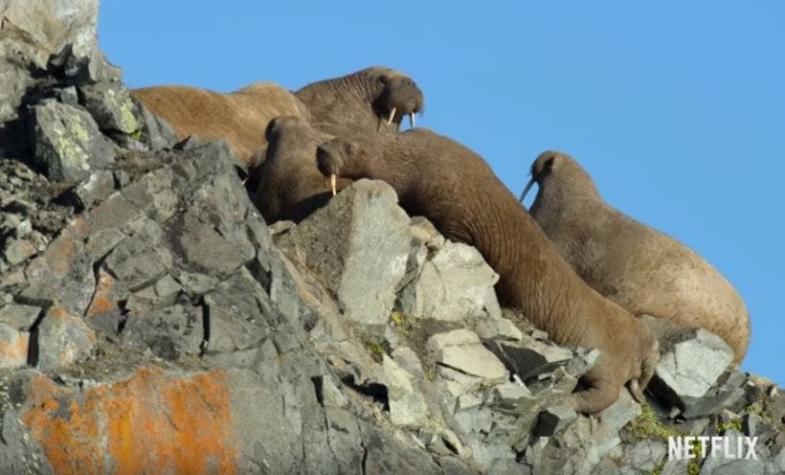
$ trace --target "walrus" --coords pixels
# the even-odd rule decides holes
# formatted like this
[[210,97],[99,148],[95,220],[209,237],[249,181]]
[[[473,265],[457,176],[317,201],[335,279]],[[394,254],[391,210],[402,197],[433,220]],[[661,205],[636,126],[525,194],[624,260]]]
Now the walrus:
[[294,93],[309,110],[308,121],[301,116],[281,117],[270,122],[265,134],[268,145],[264,161],[255,174],[258,183],[254,188],[253,201],[268,223],[283,220],[300,221],[328,201],[330,189],[338,191],[351,181],[339,180],[333,185],[325,181],[315,166],[316,145],[338,135],[351,135],[364,132],[383,135],[397,132],[403,117],[409,115],[414,124],[413,116],[423,109],[423,94],[411,78],[392,69],[375,66],[341,77],[313,83]]
[[317,129],[334,134],[351,132],[356,129],[375,130],[382,132],[397,132],[404,114],[412,116],[423,108],[423,94],[410,77],[388,68],[375,66],[340,77],[312,83],[293,93],[275,83],[259,82],[227,94],[187,86],[157,86],[133,90],[132,94],[154,113],[168,121],[182,139],[192,134],[209,139],[225,139],[247,169],[252,169],[264,158],[266,146],[265,131],[270,121],[277,116],[295,116],[311,120]]
[[[317,145],[330,140],[334,137],[312,127],[308,121],[301,117],[285,116],[272,119],[265,133],[268,144],[265,159],[259,167],[259,184],[252,199],[267,223],[285,220],[299,222],[326,203],[332,194],[330,185],[317,168],[316,159]],[[342,189],[350,184],[352,180],[338,179],[336,185],[337,189]]]
[[133,90],[132,94],[146,106],[150,111],[168,121],[180,138],[194,135],[207,139],[224,139],[247,169],[252,169],[263,157],[267,143],[264,133],[269,121],[278,116],[289,116],[308,117],[307,107],[298,100],[291,92],[276,84],[269,82],[258,82],[228,94],[224,94],[194,87],[180,86],[156,86]]
[[424,109],[424,95],[412,78],[402,73],[386,67],[374,66],[344,76],[320,81],[307,85],[294,93],[296,97],[306,105],[311,115],[311,122],[314,128],[336,136],[347,136],[357,132],[375,130],[380,133],[398,133],[402,118],[408,115],[412,128],[415,124],[415,115]]
[[652,375],[658,356],[658,342],[644,323],[588,286],[559,254],[536,223],[480,156],[450,139],[423,129],[415,129],[386,137],[370,136],[337,137],[317,147],[317,163],[322,174],[351,179],[369,178],[383,180],[396,190],[402,207],[410,214],[426,216],[447,238],[475,246],[500,277],[496,289],[502,305],[519,309],[536,326],[547,332],[555,342],[565,345],[599,348],[602,352],[599,361],[582,378],[583,388],[569,396],[568,403],[578,412],[595,413],[609,406],[616,400],[623,385],[628,382],[631,393],[641,402],[642,392]]
[[645,314],[673,321],[685,326],[705,328],[723,338],[733,350],[736,365],[742,360],[748,348],[750,333],[750,320],[745,304],[735,289],[720,273],[688,247],[672,238],[621,213],[603,200],[588,173],[569,155],[553,151],[546,151],[538,156],[531,166],[532,178],[521,196],[521,202],[534,181],[538,184],[538,193],[530,209],[531,214],[564,258],[592,288],[637,316]]

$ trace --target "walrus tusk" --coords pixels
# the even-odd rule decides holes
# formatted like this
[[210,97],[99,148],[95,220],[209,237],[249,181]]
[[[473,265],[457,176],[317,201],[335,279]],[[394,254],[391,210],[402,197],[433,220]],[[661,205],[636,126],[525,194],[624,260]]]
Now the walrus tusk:
[[525,198],[525,197],[530,189],[533,185],[535,181],[534,175],[527,184],[520,196],[519,200],[522,204]]
[[337,193],[337,189],[336,191],[337,185],[337,179],[336,174],[331,174],[330,179],[332,194],[334,197]]
[[636,401],[643,404],[646,400],[644,395],[640,387],[638,379],[632,379],[628,384],[628,388],[631,394]]
[[394,107],[390,112],[387,124],[390,125],[392,124],[393,120],[397,110],[398,109]]
[[414,113],[410,113],[409,116],[411,128],[414,128],[415,126],[415,115]]

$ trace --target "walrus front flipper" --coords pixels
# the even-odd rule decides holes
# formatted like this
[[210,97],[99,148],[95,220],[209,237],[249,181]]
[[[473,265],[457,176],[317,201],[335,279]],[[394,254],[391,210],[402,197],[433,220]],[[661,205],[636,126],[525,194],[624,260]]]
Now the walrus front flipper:
[[608,380],[598,379],[589,381],[591,387],[574,393],[570,395],[566,402],[571,407],[577,412],[587,414],[594,414],[599,412],[611,405],[617,400],[620,389],[618,385]]
[[638,379],[631,379],[627,384],[628,389],[635,400],[639,403],[643,404],[646,400],[642,390]]

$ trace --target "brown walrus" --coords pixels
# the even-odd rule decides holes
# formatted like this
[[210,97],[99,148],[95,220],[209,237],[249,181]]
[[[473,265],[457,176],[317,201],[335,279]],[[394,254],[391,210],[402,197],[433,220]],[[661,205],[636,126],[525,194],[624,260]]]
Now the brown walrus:
[[415,122],[414,116],[424,108],[424,97],[422,92],[411,78],[400,72],[382,66],[374,66],[341,77],[324,80],[310,84],[295,92],[295,96],[305,104],[310,112],[312,127],[335,136],[350,135],[361,130],[366,131],[375,130],[382,133],[396,133],[404,116],[409,116],[412,127]]
[[[265,159],[259,167],[259,184],[252,200],[266,221],[270,223],[282,220],[300,221],[327,202],[332,194],[330,184],[318,170],[316,162],[316,153],[318,145],[333,138],[333,136],[314,129],[303,117],[277,117],[271,121],[266,131],[266,137],[269,142]],[[338,179],[337,188],[341,189],[350,184],[350,180]]]
[[607,407],[617,399],[621,387],[628,382],[635,399],[643,400],[640,388],[648,384],[658,357],[658,343],[646,325],[616,304],[598,294],[579,278],[512,194],[500,181],[483,159],[467,148],[447,138],[422,129],[416,129],[390,136],[353,136],[351,142],[339,137],[319,146],[316,159],[321,173],[352,179],[368,178],[386,181],[397,191],[402,207],[412,215],[424,215],[448,238],[475,246],[500,277],[496,290],[503,305],[520,309],[533,324],[548,332],[551,338],[560,344],[598,348],[602,353],[597,363],[583,378],[585,388],[571,395],[569,403],[579,412],[594,413]]
[[[407,115],[411,117],[423,109],[423,93],[409,77],[388,68],[372,67],[342,77],[313,83],[294,93],[308,108],[310,115],[308,122],[301,117],[281,117],[271,122],[266,131],[268,146],[264,161],[255,174],[257,179],[253,201],[268,223],[286,219],[299,222],[329,200],[331,187],[315,166],[316,146],[336,135],[363,133],[384,135],[397,132],[402,118]],[[339,180],[336,184],[339,190],[351,181]]]
[[645,314],[674,321],[684,326],[705,328],[723,338],[735,352],[735,363],[739,363],[747,351],[750,334],[749,316],[741,297],[725,278],[692,250],[668,236],[621,213],[604,202],[587,172],[570,156],[557,152],[549,151],[541,154],[532,165],[532,179],[524,192],[537,181],[539,190],[530,212],[565,259],[589,285],[635,315]]
[[137,89],[132,92],[150,111],[168,121],[181,139],[192,134],[207,139],[225,139],[237,157],[244,163],[246,168],[251,168],[263,158],[266,144],[264,133],[269,121],[281,115],[308,117],[307,108],[289,91],[273,83],[259,82],[227,94],[187,86],[159,86]]
[[309,119],[317,129],[335,134],[349,133],[355,129],[376,130],[384,132],[397,131],[404,114],[412,116],[423,108],[423,93],[408,76],[385,67],[371,67],[345,76],[316,82],[305,86],[294,94],[278,85],[268,82],[255,83],[229,94],[223,94],[199,88],[180,86],[159,86],[137,89],[132,92],[147,108],[170,123],[181,138],[194,135],[209,139],[224,139],[249,170],[264,158],[266,145],[265,130],[272,119],[279,116],[294,116]]

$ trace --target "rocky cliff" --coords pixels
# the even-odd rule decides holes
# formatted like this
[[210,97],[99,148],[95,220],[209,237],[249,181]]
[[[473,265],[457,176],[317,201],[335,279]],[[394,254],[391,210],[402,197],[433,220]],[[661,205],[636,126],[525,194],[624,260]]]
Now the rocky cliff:
[[[644,407],[624,393],[614,405],[594,418],[578,415],[560,403],[599,355],[592,349],[558,347],[536,328],[517,328],[497,302],[493,287],[498,277],[474,248],[445,240],[427,220],[406,215],[389,185],[360,180],[302,223],[265,223],[250,202],[228,147],[192,138],[178,143],[170,128],[133,101],[117,69],[106,62],[95,41],[96,1],[0,0],[0,469],[0,473],[427,473],[777,474],[785,472],[785,398],[771,381],[730,368],[731,351],[720,339],[705,331],[674,328],[651,318],[665,348]],[[756,459],[739,460],[710,453],[688,461],[668,457],[668,437],[685,436],[757,436]]]

